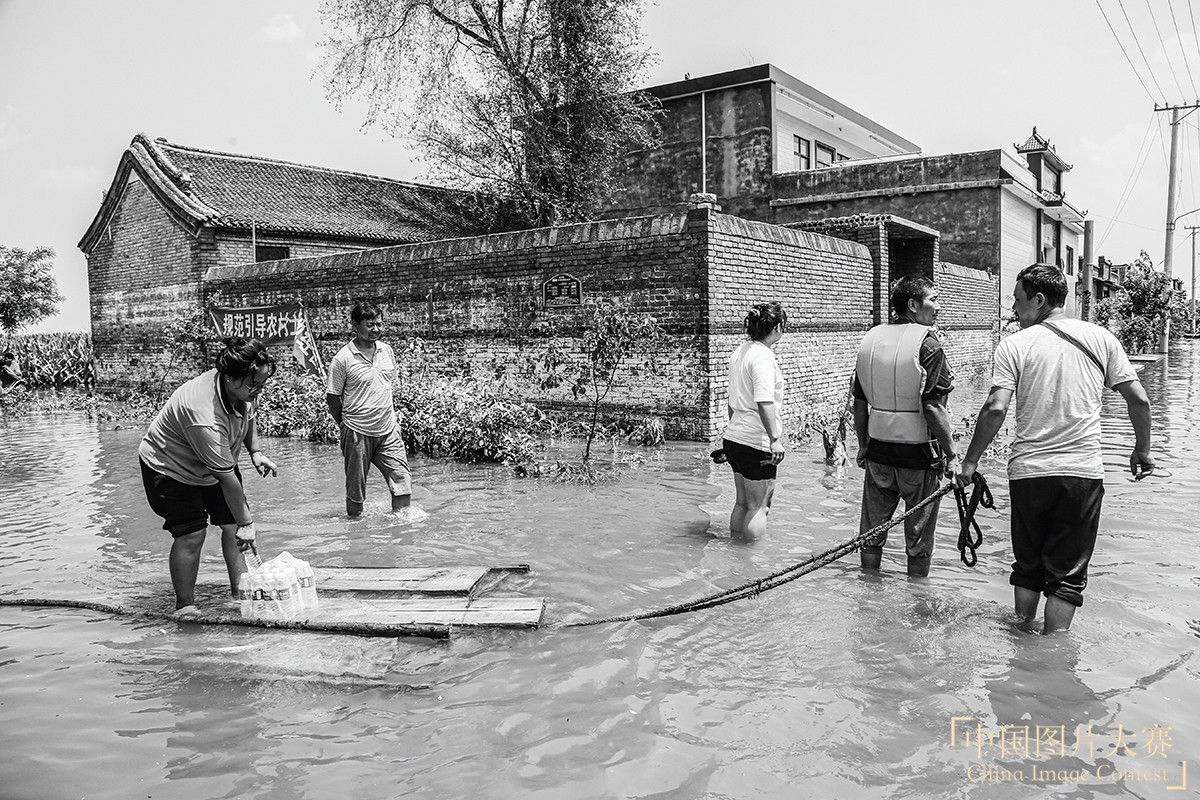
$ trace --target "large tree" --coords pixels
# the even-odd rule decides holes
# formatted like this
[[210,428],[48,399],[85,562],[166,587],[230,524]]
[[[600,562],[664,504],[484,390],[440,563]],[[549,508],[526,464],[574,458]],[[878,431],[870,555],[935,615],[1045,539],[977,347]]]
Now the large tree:
[[8,337],[18,330],[53,315],[64,298],[57,293],[56,283],[52,273],[53,261],[55,254],[51,247],[38,247],[31,251],[0,245],[0,327]]
[[1095,320],[1111,329],[1130,353],[1142,353],[1155,347],[1162,335],[1166,319],[1171,319],[1170,335],[1173,339],[1190,328],[1190,318],[1182,292],[1175,291],[1165,275],[1153,269],[1153,261],[1144,249],[1127,270],[1118,291],[1111,296],[1099,302],[1095,309]]
[[641,83],[649,57],[640,37],[641,0],[326,0],[321,13],[330,29],[326,42],[327,89],[336,104],[357,95],[367,101],[367,121],[411,141],[423,154],[434,179],[511,199],[521,223],[550,224],[590,218],[608,199],[612,173],[626,151],[652,145],[657,137],[658,103],[633,88]]

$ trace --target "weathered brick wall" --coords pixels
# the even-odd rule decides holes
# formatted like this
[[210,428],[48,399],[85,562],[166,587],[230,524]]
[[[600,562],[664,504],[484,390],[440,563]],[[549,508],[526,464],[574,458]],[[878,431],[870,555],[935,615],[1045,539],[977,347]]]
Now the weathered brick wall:
[[788,315],[786,334],[774,348],[785,382],[784,427],[794,430],[806,413],[831,403],[838,404],[845,399],[859,341],[872,322],[873,263],[867,247],[845,240],[722,215],[713,215],[711,244],[709,312],[709,354],[704,375],[713,388],[704,435],[706,439],[719,435],[727,422],[727,370],[729,356],[745,338],[744,319],[750,307],[758,302],[780,301]]
[[[302,299],[326,360],[349,338],[349,313],[355,302],[374,301],[385,310],[385,337],[396,343],[408,337],[419,338],[423,365],[448,372],[518,370],[545,351],[549,340],[539,333],[544,323],[576,335],[584,319],[582,309],[547,309],[539,302],[542,283],[563,272],[581,280],[585,300],[612,299],[628,304],[634,311],[653,314],[666,331],[669,342],[660,374],[652,378],[619,377],[611,410],[662,415],[674,436],[695,435],[701,394],[694,376],[699,372],[700,344],[697,333],[704,306],[704,260],[697,250],[704,238],[689,228],[686,213],[590,223],[282,261],[213,269],[206,283],[208,293],[221,291],[223,303],[251,305]],[[580,408],[566,387],[542,391],[530,382],[516,381],[529,398],[548,408]],[[397,355],[406,359],[415,349],[403,345]]]
[[937,230],[940,235],[940,257],[955,263],[998,274],[1000,267],[1001,222],[1000,215],[1000,189],[984,187],[822,201],[774,207],[774,223],[780,224],[854,215],[889,214],[908,219]]
[[[350,308],[358,301],[373,301],[385,308],[385,336],[397,345],[401,360],[416,358],[449,373],[513,371],[544,353],[548,341],[537,332],[543,322],[552,321],[569,333],[578,333],[584,317],[579,309],[547,310],[539,301],[543,281],[564,272],[582,280],[585,299],[612,298],[655,316],[669,335],[658,375],[623,373],[606,412],[663,416],[671,437],[712,438],[724,424],[724,383],[728,356],[743,337],[742,321],[750,304],[776,298],[791,310],[791,332],[778,349],[792,399],[784,417],[794,423],[805,407],[841,397],[845,390],[854,348],[870,321],[871,260],[864,247],[848,242],[743,220],[702,208],[683,213],[608,221],[317,257],[212,269],[206,280],[206,292],[221,292],[224,303],[252,305],[303,299],[324,356],[328,359],[348,338]],[[509,384],[543,407],[570,412],[582,409],[565,387],[543,391],[520,379]]]
[[990,373],[992,359],[999,335],[996,311],[998,299],[998,278],[983,271],[941,261],[936,265],[934,279],[940,294],[939,326],[946,332],[946,348],[947,356],[958,377],[965,380]]
[[829,169],[772,175],[773,206],[771,220],[779,224],[859,214],[893,214],[935,229],[940,233],[940,257],[951,262],[999,274],[1000,262],[1000,184],[1005,178],[1002,150],[990,150],[859,164],[852,163]]
[[214,247],[211,234],[195,237],[173,220],[139,180],[127,185],[113,218],[88,257],[89,297],[93,346],[96,358],[97,386],[102,389],[128,388],[163,376],[170,359],[162,344],[162,328],[197,307],[201,297],[200,280],[213,259]]

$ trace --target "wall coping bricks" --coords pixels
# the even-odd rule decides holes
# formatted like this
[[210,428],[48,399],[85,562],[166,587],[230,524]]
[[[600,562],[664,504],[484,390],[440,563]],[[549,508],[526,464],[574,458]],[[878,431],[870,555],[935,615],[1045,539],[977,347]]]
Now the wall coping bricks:
[[418,261],[436,258],[451,258],[507,251],[559,247],[622,240],[634,240],[682,233],[687,223],[687,212],[681,211],[663,215],[634,217],[541,228],[476,237],[467,237],[385,247],[314,257],[213,267],[205,274],[205,280],[211,282],[284,274],[293,275],[306,272],[320,272],[330,268],[375,266],[404,261]]
[[730,215],[714,214],[712,218],[713,232],[808,249],[862,258],[870,258],[869,250],[863,245],[823,234],[797,230],[773,224],[753,221]]

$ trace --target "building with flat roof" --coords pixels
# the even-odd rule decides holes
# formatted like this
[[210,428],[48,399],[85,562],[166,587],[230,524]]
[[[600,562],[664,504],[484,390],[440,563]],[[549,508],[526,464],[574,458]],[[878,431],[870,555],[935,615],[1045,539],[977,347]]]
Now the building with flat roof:
[[714,193],[725,212],[769,222],[771,174],[828,166],[845,160],[873,156],[920,153],[919,146],[769,63],[736,70],[650,87],[644,90],[662,103],[662,141],[658,147],[630,151],[614,181],[614,196],[607,217],[667,212],[695,193]]

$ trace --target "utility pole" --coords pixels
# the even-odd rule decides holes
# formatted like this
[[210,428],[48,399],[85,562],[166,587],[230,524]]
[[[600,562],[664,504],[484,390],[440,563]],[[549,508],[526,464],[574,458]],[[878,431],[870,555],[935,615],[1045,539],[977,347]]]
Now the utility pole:
[[1195,338],[1196,330],[1196,315],[1195,292],[1196,270],[1196,231],[1200,230],[1200,226],[1188,226],[1187,228],[1191,233],[1192,242],[1191,277],[1191,289],[1190,293],[1191,309],[1191,334]]
[[[1165,245],[1164,250],[1164,271],[1168,284],[1168,291],[1173,285],[1173,238],[1177,218],[1175,214],[1176,180],[1179,125],[1182,119],[1180,112],[1186,110],[1190,112],[1200,108],[1200,103],[1173,106],[1165,104],[1161,106],[1155,103],[1155,112],[1171,110],[1171,141],[1169,163]],[[1170,315],[1165,320],[1163,332],[1160,338],[1158,351],[1165,354],[1169,352]]]

